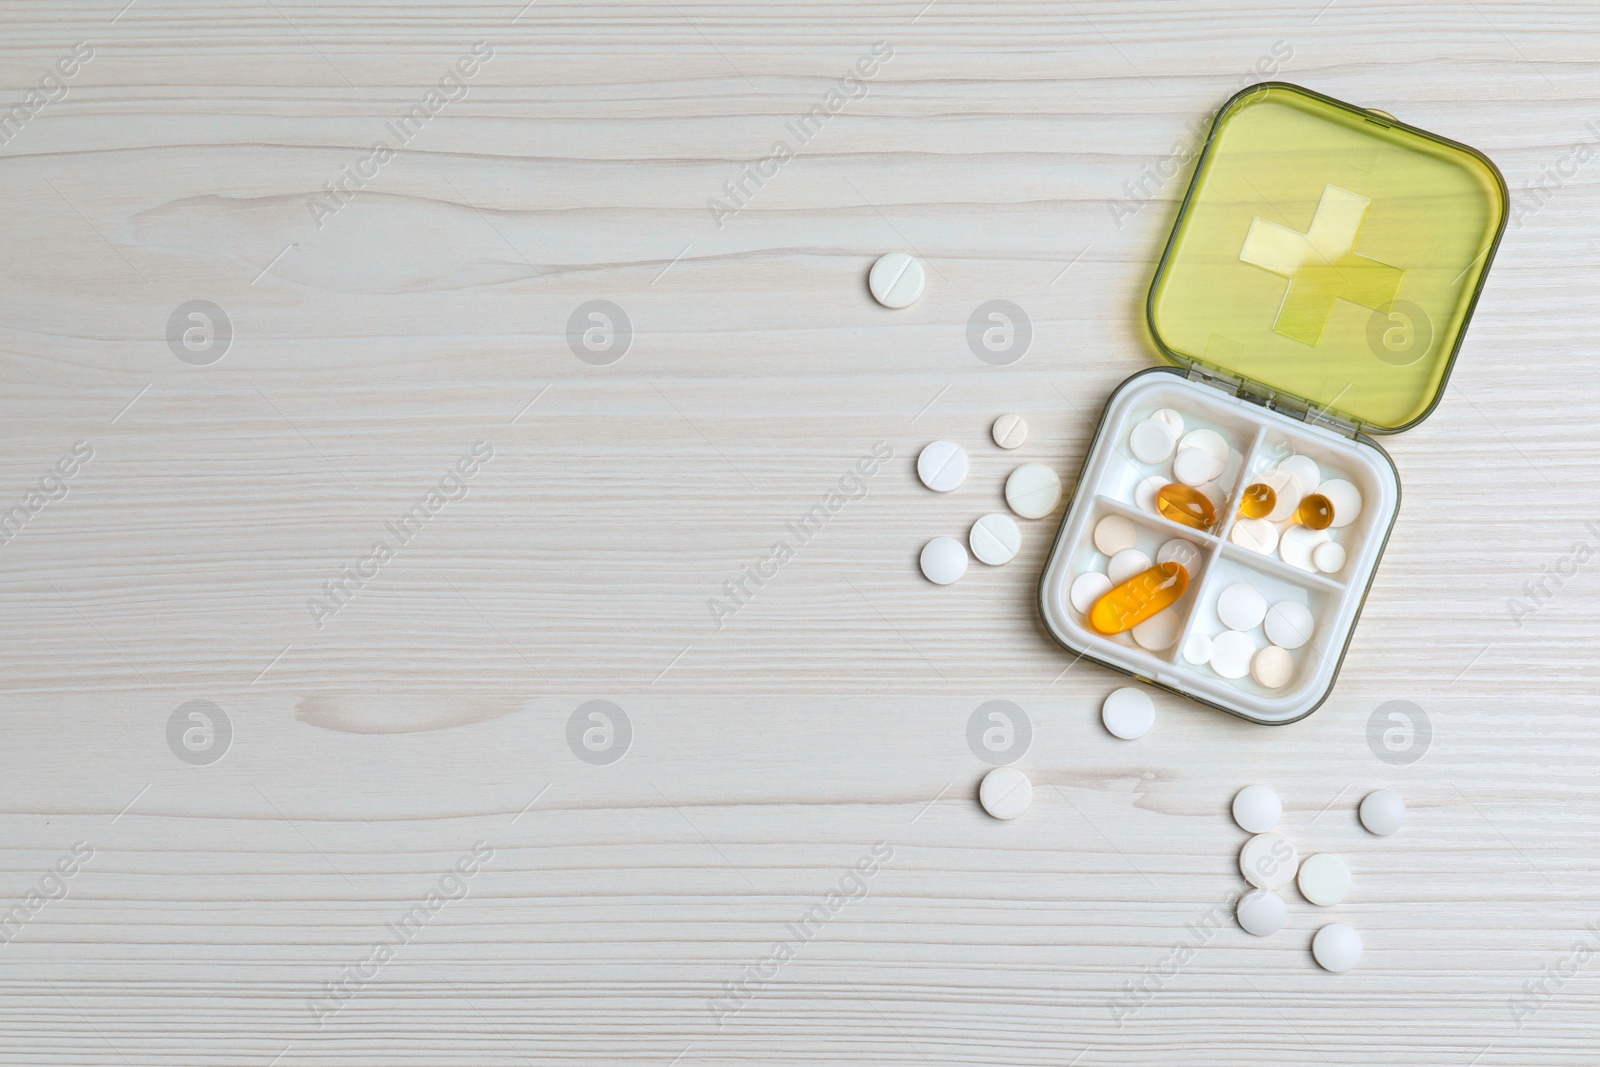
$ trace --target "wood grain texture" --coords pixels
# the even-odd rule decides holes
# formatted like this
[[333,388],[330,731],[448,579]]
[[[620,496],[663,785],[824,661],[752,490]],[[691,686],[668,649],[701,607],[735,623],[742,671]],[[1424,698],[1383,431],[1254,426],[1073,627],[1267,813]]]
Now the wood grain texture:
[[[0,912],[22,903],[77,841],[94,854],[0,949],[0,1063],[260,1065],[617,1064],[1593,1064],[1600,1046],[1600,958],[1571,956],[1598,923],[1600,576],[1591,562],[1519,622],[1507,603],[1581,544],[1597,550],[1596,168],[1575,146],[1600,140],[1599,13],[1584,3],[864,3],[471,3],[107,2],[9,5],[0,17],[0,85],[18,102],[80,41],[95,54],[0,150],[0,511],[15,506],[81,440],[94,455],[0,550]],[[919,545],[1000,506],[1003,475],[1022,458],[1076,471],[1109,391],[1154,360],[1140,306],[1187,175],[1145,180],[1265,58],[1288,50],[1278,75],[1473,144],[1500,164],[1517,207],[1446,397],[1428,422],[1388,443],[1403,476],[1403,510],[1332,700],[1301,724],[1261,729],[1159,693],[1157,729],[1132,745],[1105,735],[1096,709],[1117,678],[1062,655],[1035,622],[1034,588],[1058,515],[1027,527],[1021,557],[941,590],[916,575]],[[1207,917],[1239,886],[1228,800],[1251,780],[1277,787],[1301,851],[1342,851],[1357,888],[1337,913],[1367,938],[1363,966],[1341,977],[1318,971],[1306,948],[1324,914],[1295,898],[1286,931],[1261,941]],[[989,698],[1016,701],[1032,719],[1033,811],[1003,826],[979,811],[967,717]],[[706,605],[879,441],[895,456],[720,630]],[[894,49],[864,89],[719,228],[707,205],[881,40]],[[319,630],[306,606],[483,440],[494,457]],[[349,203],[317,224],[310,204],[482,40],[494,54]],[[309,1005],[481,841],[494,855],[321,1026]],[[714,1007],[881,840],[894,855],[731,1015]],[[996,297],[1025,307],[1035,334],[1024,360],[993,368],[967,351],[967,316]],[[168,316],[196,298],[225,308],[236,337],[219,363],[191,367],[168,350]],[[568,351],[567,318],[594,298],[623,306],[635,332],[625,359],[592,367]],[[596,698],[625,708],[634,736],[621,762],[592,767],[568,749],[568,717]],[[191,699],[224,708],[234,735],[221,762],[192,767],[168,748],[168,718]],[[1419,763],[1385,764],[1367,745],[1368,716],[1392,699],[1424,708],[1434,736]],[[873,257],[899,247],[926,259],[929,291],[903,313],[873,306],[863,283]],[[967,443],[975,464],[963,492],[937,497],[916,485],[911,458],[936,436]],[[1405,795],[1412,824],[1392,839],[1363,834],[1353,804],[1380,785]],[[988,423],[1004,410],[1026,415],[1032,436],[1016,455],[987,446]]]

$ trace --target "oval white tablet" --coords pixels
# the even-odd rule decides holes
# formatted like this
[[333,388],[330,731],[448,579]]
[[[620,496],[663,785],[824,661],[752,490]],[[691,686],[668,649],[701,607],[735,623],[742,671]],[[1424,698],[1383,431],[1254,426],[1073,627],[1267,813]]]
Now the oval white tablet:
[[1114,586],[1150,568],[1152,564],[1148,556],[1138,549],[1126,549],[1112,557],[1108,564],[1106,572]]
[[1236,908],[1236,918],[1241,928],[1254,936],[1268,936],[1281,930],[1286,920],[1286,905],[1282,898],[1275,893],[1262,889],[1254,889],[1241,896]]
[[967,453],[956,443],[944,440],[929,443],[919,454],[917,462],[917,471],[919,478],[927,488],[940,492],[949,492],[959,487],[967,476],[969,465]]
[[1219,618],[1229,630],[1248,631],[1260,625],[1267,611],[1267,601],[1254,587],[1244,581],[1229,586],[1221,592],[1217,600],[1216,609]]
[[1053,511],[1061,497],[1062,485],[1059,476],[1050,468],[1041,464],[1026,464],[1015,469],[1008,477],[1005,488],[1005,494],[1008,506],[1021,517],[1031,519],[1042,518]]
[[1315,854],[1304,861],[1300,866],[1297,878],[1298,889],[1309,903],[1325,907],[1341,903],[1347,896],[1353,880],[1347,863],[1340,856],[1331,854]]
[[993,513],[981,517],[969,530],[969,545],[973,555],[983,563],[994,566],[1003,565],[1015,557],[1020,547],[1021,539],[1020,529],[1014,519],[1003,513]]
[[1332,528],[1340,528],[1350,525],[1359,515],[1362,509],[1362,498],[1358,489],[1349,481],[1338,479],[1324,482],[1315,490],[1329,500],[1333,507]]
[[1321,928],[1313,938],[1312,951],[1315,961],[1326,970],[1335,973],[1346,973],[1358,964],[1362,956],[1363,946],[1359,934],[1346,924],[1334,923]]
[[1334,574],[1342,570],[1346,562],[1346,549],[1338,543],[1333,541],[1328,541],[1314,547],[1312,554],[1312,562],[1317,570],[1326,574]]
[[1187,662],[1197,665],[1204,665],[1210,662],[1213,652],[1213,646],[1212,639],[1207,635],[1195,631],[1186,639],[1183,646],[1182,655]]
[[1014,819],[1023,814],[1030,806],[1033,792],[1031,782],[1024,773],[1012,766],[996,767],[986,774],[980,785],[979,797],[982,807],[994,818],[1005,820]]
[[1284,530],[1279,540],[1278,547],[1278,555],[1284,562],[1301,570],[1314,573],[1316,569],[1312,561],[1312,553],[1317,546],[1328,541],[1330,536],[1327,530],[1314,530],[1301,525],[1293,525]]
[[1313,492],[1323,479],[1317,463],[1309,457],[1301,454],[1295,454],[1279,463],[1279,469],[1293,477],[1300,487],[1300,496]]
[[1176,562],[1183,566],[1192,579],[1197,576],[1200,560],[1200,550],[1192,543],[1182,539],[1173,539],[1164,543],[1158,551],[1155,559],[1156,563]]
[[1176,643],[1182,628],[1183,619],[1179,613],[1169,608],[1161,611],[1133,627],[1131,633],[1135,642],[1147,650],[1155,652],[1164,651]]
[[1268,689],[1278,689],[1287,684],[1293,676],[1293,661],[1288,651],[1276,645],[1269,645],[1256,652],[1251,662],[1251,675],[1257,683]]
[[1315,631],[1314,618],[1309,608],[1299,602],[1283,601],[1273,605],[1266,613],[1263,624],[1266,635],[1274,644],[1285,649],[1298,649],[1311,640]]
[[915,302],[923,292],[925,281],[925,272],[920,262],[905,252],[892,252],[879,257],[869,271],[869,289],[875,300],[887,308],[896,309],[904,308]]
[[1277,528],[1270,522],[1264,519],[1238,518],[1230,531],[1229,539],[1234,543],[1262,554],[1270,555],[1277,549],[1279,539]]
[[1228,630],[1213,638],[1210,665],[1217,674],[1228,679],[1240,679],[1249,673],[1251,661],[1255,655],[1256,645],[1249,635],[1238,631]]
[[1120,739],[1136,739],[1143,736],[1153,725],[1155,713],[1153,702],[1145,691],[1136,687],[1123,687],[1109,694],[1102,705],[1102,720],[1107,730]]
[[1229,446],[1220,433],[1210,429],[1200,428],[1189,432],[1180,438],[1178,449],[1198,448],[1212,456],[1216,462],[1219,470],[1227,463],[1229,455]]
[[1025,442],[1028,434],[1027,424],[1021,416],[1013,414],[1006,414],[999,417],[992,426],[992,438],[999,447],[1009,450],[1017,448]]
[[1118,553],[1134,547],[1137,541],[1137,528],[1131,520],[1119,515],[1108,515],[1100,520],[1095,526],[1093,540],[1096,548],[1102,553],[1108,556],[1114,556]]
[[1246,880],[1256,888],[1274,890],[1282,888],[1293,881],[1298,867],[1297,855],[1291,843],[1282,834],[1264,833],[1253,836],[1241,849],[1239,863],[1241,872]]
[[1153,418],[1136,423],[1129,435],[1129,448],[1136,459],[1145,464],[1156,464],[1165,462],[1173,453],[1179,433],[1167,422]]
[[1404,826],[1406,819],[1406,809],[1402,798],[1389,790],[1378,790],[1368,795],[1361,803],[1359,810],[1360,821],[1367,830],[1375,835],[1387,836],[1396,832]]
[[925,577],[936,584],[949,585],[963,577],[968,567],[968,554],[966,548],[953,537],[943,536],[931,540],[923,547],[920,557],[920,567]]
[[1088,614],[1096,601],[1114,586],[1107,575],[1097,572],[1086,572],[1075,579],[1069,591],[1069,598],[1074,608],[1082,614]]
[[1174,409],[1168,408],[1156,410],[1150,418],[1158,419],[1167,422],[1180,436],[1184,433],[1185,424],[1182,415]]
[[1173,477],[1181,483],[1192,486],[1199,486],[1216,478],[1224,469],[1226,458],[1219,460],[1202,448],[1187,447],[1179,449],[1173,461],[1172,468]]
[[1260,785],[1252,785],[1244,788],[1235,797],[1232,804],[1232,816],[1241,829],[1253,834],[1264,833],[1273,829],[1278,823],[1282,814],[1281,798],[1270,788]]
[[1142,480],[1135,488],[1135,503],[1142,510],[1158,515],[1157,494],[1168,483],[1168,479],[1158,476],[1149,476]]

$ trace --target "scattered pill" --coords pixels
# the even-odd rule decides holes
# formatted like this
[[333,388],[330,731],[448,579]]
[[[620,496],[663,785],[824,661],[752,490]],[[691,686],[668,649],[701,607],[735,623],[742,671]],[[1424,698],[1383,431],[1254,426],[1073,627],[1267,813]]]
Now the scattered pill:
[[1314,530],[1323,530],[1331,525],[1334,517],[1332,504],[1327,498],[1317,493],[1312,493],[1303,497],[1295,513],[1294,522]]
[[1284,530],[1278,542],[1278,554],[1284,562],[1303,571],[1314,572],[1316,568],[1312,562],[1312,553],[1316,547],[1329,540],[1330,536],[1327,530],[1315,530],[1308,527],[1295,525]]
[[1120,584],[1152,567],[1151,559],[1137,548],[1129,548],[1118,552],[1110,558],[1106,572],[1113,584]]
[[1335,973],[1344,973],[1356,966],[1361,959],[1363,947],[1359,934],[1346,924],[1334,923],[1325,926],[1318,930],[1312,942],[1312,951],[1315,961],[1326,970]]
[[1292,600],[1275,603],[1266,613],[1263,624],[1266,635],[1274,644],[1285,649],[1297,649],[1309,642],[1314,635],[1315,629],[1314,617],[1308,607]]
[[1406,810],[1404,802],[1400,796],[1388,790],[1378,790],[1364,798],[1359,809],[1360,821],[1369,832],[1379,836],[1388,836],[1400,830],[1406,822]]
[[1286,920],[1286,904],[1279,895],[1264,889],[1253,889],[1241,897],[1236,908],[1236,918],[1241,928],[1250,934],[1260,937],[1268,936],[1281,930]]
[[1120,739],[1137,739],[1147,733],[1153,724],[1155,712],[1153,701],[1145,691],[1136,687],[1123,687],[1109,694],[1102,705],[1102,720],[1107,730]]
[[980,802],[986,812],[995,818],[1003,820],[1012,820],[1023,814],[1031,804],[1033,789],[1030,781],[1024,773],[1015,767],[1004,766],[995,768],[987,773],[980,784],[979,795]]
[[1232,804],[1232,814],[1237,826],[1252,834],[1264,833],[1273,829],[1278,823],[1282,814],[1282,802],[1277,793],[1268,787],[1260,785],[1250,785],[1241,790],[1235,797]]
[[1003,565],[1015,557],[1020,547],[1021,539],[1020,529],[1014,519],[1003,513],[992,513],[981,517],[969,530],[969,545],[973,556],[986,564],[994,566]]
[[1347,897],[1352,881],[1351,872],[1347,863],[1337,855],[1323,853],[1314,855],[1306,859],[1300,866],[1297,878],[1298,887],[1303,897],[1313,904],[1325,907],[1341,903]]
[[1191,634],[1184,643],[1182,654],[1186,661],[1195,665],[1204,665],[1210,662],[1213,652],[1212,639],[1207,635],[1197,632]]
[[1115,586],[1096,601],[1089,613],[1090,624],[1097,632],[1108,635],[1126,632],[1169,606],[1184,594],[1189,584],[1188,571],[1178,563],[1165,563],[1156,565]]
[[1229,534],[1229,539],[1234,543],[1262,554],[1270,555],[1277,549],[1279,541],[1277,529],[1269,520],[1258,518],[1241,518],[1235,522]]
[[1242,875],[1249,883],[1257,888],[1271,890],[1281,889],[1293,881],[1298,868],[1297,855],[1292,844],[1282,835],[1274,833],[1261,833],[1250,838],[1241,849],[1239,862]]
[[925,272],[920,262],[905,252],[890,252],[876,260],[869,272],[869,289],[875,300],[887,308],[896,309],[904,308],[915,302],[922,294],[925,283]]
[[1099,551],[1108,556],[1114,556],[1120,552],[1134,547],[1137,541],[1137,528],[1131,520],[1119,515],[1110,515],[1101,519],[1096,525],[1093,536],[1094,544]]
[[1129,447],[1135,458],[1145,464],[1162,464],[1172,455],[1180,433],[1169,423],[1160,419],[1151,418],[1136,424],[1129,435]]
[[1069,598],[1074,608],[1087,616],[1097,600],[1111,589],[1114,583],[1105,574],[1098,572],[1086,572],[1075,579],[1069,592]]
[[1226,457],[1220,460],[1203,449],[1195,447],[1186,447],[1180,449],[1173,461],[1172,468],[1173,477],[1185,485],[1198,486],[1215,478],[1225,469]]
[[1276,492],[1273,487],[1265,482],[1258,481],[1247,485],[1242,494],[1238,514],[1245,519],[1263,519],[1274,510],[1276,503]]
[[1217,512],[1214,502],[1203,489],[1180,483],[1173,483],[1164,486],[1157,494],[1157,510],[1165,519],[1199,530],[1208,530],[1216,524]]
[[1330,501],[1333,509],[1332,528],[1342,528],[1348,526],[1358,517],[1362,509],[1362,498],[1358,489],[1349,481],[1337,479],[1325,482],[1316,488],[1316,492]]
[[992,438],[999,447],[1009,450],[1017,448],[1025,442],[1028,434],[1028,427],[1026,422],[1020,415],[1006,414],[999,417],[992,426]]
[[1060,499],[1062,490],[1061,480],[1054,470],[1040,463],[1021,465],[1009,474],[1005,488],[1005,494],[1008,505],[1015,513],[1024,518],[1033,519],[1043,518],[1054,510]]
[[1263,518],[1275,523],[1287,521],[1294,515],[1302,499],[1308,490],[1287,470],[1281,467],[1264,473],[1259,481],[1274,490],[1274,505]]
[[1211,667],[1219,675],[1230,680],[1242,678],[1250,672],[1250,665],[1256,650],[1256,645],[1249,635],[1238,631],[1227,630],[1212,639],[1212,652],[1209,662]]
[[1198,448],[1212,456],[1216,462],[1219,470],[1228,462],[1230,447],[1220,433],[1210,429],[1200,428],[1183,435],[1179,443],[1179,449]]
[[1256,652],[1251,661],[1251,676],[1258,684],[1268,689],[1278,689],[1287,684],[1293,675],[1293,660],[1288,651],[1276,645],[1269,645]]
[[1260,625],[1267,611],[1267,601],[1254,587],[1244,581],[1229,586],[1219,595],[1216,607],[1218,617],[1229,630],[1249,631]]
[[1314,460],[1305,455],[1297,454],[1284,459],[1279,465],[1279,469],[1293,477],[1298,484],[1301,495],[1313,492],[1322,480],[1320,469]]
[[1156,557],[1156,563],[1176,562],[1182,565],[1192,574],[1197,571],[1200,558],[1200,550],[1192,543],[1181,538],[1166,541],[1158,551]]
[[1135,642],[1143,648],[1155,652],[1164,651],[1176,643],[1182,628],[1183,618],[1176,612],[1163,610],[1159,612],[1132,628],[1131,633]]
[[1149,476],[1139,483],[1135,490],[1135,503],[1143,511],[1159,514],[1156,502],[1157,494],[1168,483],[1168,479],[1158,476]]
[[1184,431],[1185,423],[1181,414],[1172,408],[1163,408],[1154,412],[1151,417],[1167,422],[1180,436]]
[[1344,567],[1347,557],[1346,550],[1340,543],[1329,541],[1317,546],[1312,553],[1312,561],[1317,570],[1326,574],[1333,574],[1339,572]]
[[968,567],[968,552],[961,542],[952,537],[942,536],[929,541],[922,549],[920,557],[921,570],[927,579],[939,585],[949,585],[963,577]]
[[957,444],[946,439],[929,443],[919,454],[917,462],[917,471],[919,478],[927,488],[939,492],[949,492],[959,487],[966,479],[969,468],[968,454]]

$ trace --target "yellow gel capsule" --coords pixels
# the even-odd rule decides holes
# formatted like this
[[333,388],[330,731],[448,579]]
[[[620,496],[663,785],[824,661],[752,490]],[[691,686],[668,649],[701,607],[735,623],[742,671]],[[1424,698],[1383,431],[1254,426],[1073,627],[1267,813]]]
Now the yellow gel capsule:
[[1160,514],[1170,520],[1197,530],[1206,530],[1215,525],[1217,519],[1215,506],[1207,496],[1197,488],[1179,483],[1169,483],[1157,492],[1157,507]]
[[1295,521],[1313,530],[1323,530],[1330,526],[1334,517],[1333,505],[1324,495],[1313,493],[1303,498],[1296,512]]
[[1099,598],[1089,612],[1090,625],[1098,632],[1107,635],[1125,632],[1171,605],[1185,593],[1190,580],[1188,572],[1180,563],[1170,561],[1157,564],[1114,587]]
[[1272,486],[1262,482],[1256,482],[1246,487],[1242,496],[1239,511],[1241,517],[1254,519],[1263,518],[1270,514],[1276,507],[1276,493]]

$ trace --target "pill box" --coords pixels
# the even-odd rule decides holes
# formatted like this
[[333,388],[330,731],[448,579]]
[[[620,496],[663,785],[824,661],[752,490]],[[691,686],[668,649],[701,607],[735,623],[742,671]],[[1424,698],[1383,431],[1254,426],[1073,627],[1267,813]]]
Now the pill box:
[[[1284,83],[1262,83],[1238,93],[1219,110],[1150,288],[1146,313],[1151,337],[1170,366],[1141,371],[1119,385],[1106,405],[1040,582],[1040,611],[1049,633],[1070,652],[1254,722],[1280,725],[1309,715],[1330,693],[1399,509],[1400,473],[1375,437],[1406,430],[1424,419],[1440,398],[1505,226],[1509,200],[1501,173],[1482,153],[1393,118]],[[1070,592],[1076,578],[1108,568],[1095,540],[1096,525],[1113,515],[1134,524],[1134,562],[1148,556],[1154,577],[1094,614],[1074,605]],[[1224,592],[1242,583],[1255,588],[1269,609],[1265,625],[1229,632],[1216,607]],[[1269,628],[1287,647],[1258,658],[1265,668],[1236,677],[1240,663],[1270,646]],[[1239,611],[1237,590],[1222,614],[1253,623],[1260,611]],[[1157,615],[1125,631],[1126,622],[1163,603]],[[1126,543],[1125,524],[1107,527],[1118,547]],[[1107,581],[1093,578],[1080,587],[1096,595]]]

